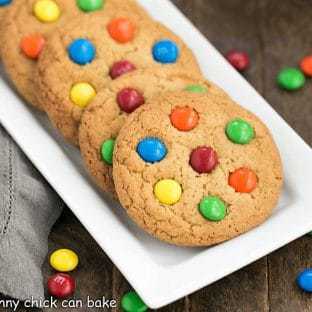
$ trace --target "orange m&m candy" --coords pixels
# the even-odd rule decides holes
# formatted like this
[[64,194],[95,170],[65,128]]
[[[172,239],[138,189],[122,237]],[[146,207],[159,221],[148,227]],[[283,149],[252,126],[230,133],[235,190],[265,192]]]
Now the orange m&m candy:
[[109,33],[111,37],[115,40],[120,43],[126,43],[133,40],[134,39],[135,31],[135,26],[129,19],[125,18],[116,18],[111,21],[107,27]]
[[198,113],[192,108],[188,107],[176,107],[172,112],[170,116],[171,122],[173,126],[177,129],[181,131],[190,131],[196,127],[198,123],[199,119]]
[[229,177],[229,185],[234,188],[236,192],[243,193],[250,193],[257,187],[258,181],[257,174],[256,176],[255,172],[247,168],[240,168],[231,173]]
[[37,59],[42,51],[45,44],[45,40],[43,36],[40,34],[34,34],[23,37],[20,44],[21,49],[26,56],[31,59]]
[[312,77],[312,55],[310,55],[305,57],[301,60],[300,65],[302,71],[303,71],[305,75]]

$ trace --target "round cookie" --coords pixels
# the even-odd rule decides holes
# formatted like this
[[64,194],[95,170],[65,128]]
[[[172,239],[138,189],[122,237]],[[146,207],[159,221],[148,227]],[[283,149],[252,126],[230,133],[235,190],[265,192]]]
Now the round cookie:
[[[76,130],[82,112],[88,104],[92,102],[94,95],[104,89],[110,81],[116,79],[126,72],[138,69],[152,68],[156,70],[160,69],[181,70],[189,71],[193,75],[199,75],[200,71],[197,63],[192,53],[181,40],[164,26],[151,20],[143,19],[125,10],[120,10],[113,16],[104,18],[88,17],[74,21],[56,32],[49,41],[48,45],[43,53],[39,63],[38,79],[42,102],[52,122],[61,132],[67,141],[77,145],[78,141]],[[163,51],[163,55],[158,57],[163,58],[163,62],[155,60],[153,54],[153,46],[158,52]],[[178,50],[177,59],[171,63],[163,63],[175,54]],[[166,47],[161,48],[164,41],[171,43],[177,50]],[[120,21],[127,25],[120,31],[116,30]],[[73,96],[72,92],[77,83],[79,87]],[[159,51],[154,47],[159,45]],[[85,50],[80,47],[86,45]],[[83,98],[79,100],[79,93]]]
[[208,246],[230,239],[255,227],[267,219],[278,202],[283,179],[281,162],[278,150],[267,128],[257,117],[236,104],[228,97],[223,99],[225,105],[220,105],[209,93],[201,94],[178,92],[154,97],[148,106],[143,106],[130,116],[120,132],[115,144],[113,163],[113,175],[116,189],[120,202],[134,221],[142,228],[159,239],[176,245],[195,246]]
[[154,95],[171,91],[180,91],[186,89],[192,92],[208,92],[215,96],[226,97],[225,93],[220,89],[202,78],[191,77],[188,73],[163,69],[159,70],[147,69],[149,70],[138,70],[124,75],[108,84],[107,89],[98,94],[94,100],[83,113],[79,130],[79,145],[86,167],[97,184],[100,188],[116,197],[112,175],[112,165],[111,161],[114,141],[127,118],[138,107],[148,102]]
[[[15,0],[14,5],[9,6],[1,26],[4,30],[1,35],[1,40],[6,43],[1,46],[1,53],[3,62],[6,70],[18,91],[29,103],[42,110],[42,106],[37,97],[37,88],[35,82],[37,61],[41,53],[47,42],[48,34],[54,30],[57,26],[62,26],[75,17],[89,15],[88,13],[104,15],[109,14],[113,11],[118,10],[122,7],[132,8],[134,2],[130,1],[129,6],[118,0],[101,0],[97,1],[87,0]],[[138,11],[142,10],[138,8]]]

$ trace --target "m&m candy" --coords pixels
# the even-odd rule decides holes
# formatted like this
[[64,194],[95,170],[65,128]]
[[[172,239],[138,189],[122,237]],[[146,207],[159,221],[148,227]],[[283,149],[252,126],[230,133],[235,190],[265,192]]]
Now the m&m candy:
[[117,97],[117,102],[121,110],[127,113],[131,113],[137,109],[139,107],[145,103],[145,101],[144,97],[141,93],[141,92],[135,89],[131,88],[125,88],[118,92]]
[[256,176],[255,172],[250,169],[246,168],[240,168],[231,173],[229,177],[229,185],[234,188],[236,192],[243,193],[250,193],[257,187],[258,181],[257,174]]
[[100,10],[104,5],[104,1],[106,0],[77,0],[77,4],[79,8],[83,11],[88,12],[97,11],[95,10]]
[[248,54],[244,52],[235,50],[232,50],[226,54],[226,58],[231,65],[239,71],[243,71],[247,69],[249,66],[250,62]]
[[4,6],[8,5],[12,3],[12,0],[0,0],[0,7],[3,6]]
[[123,44],[131,41],[134,39],[136,28],[135,26],[129,19],[125,18],[117,18],[113,20],[108,24],[107,29],[111,37],[116,41]]
[[135,70],[137,68],[132,63],[126,60],[124,60],[114,63],[110,70],[110,77],[113,79],[115,79],[127,73]]
[[90,83],[80,82],[82,83],[76,83],[72,88],[70,92],[70,98],[73,103],[81,108],[85,108],[94,98],[96,96],[96,92],[92,85],[88,84]]
[[225,204],[219,197],[215,196],[207,196],[202,199],[199,205],[199,210],[202,216],[206,219],[210,221],[215,221],[215,222],[223,220],[225,218],[227,209]]
[[312,291],[312,269],[306,269],[298,275],[297,279],[297,283],[300,288],[305,291],[311,293]]
[[175,63],[177,60],[179,56],[179,49],[176,43],[170,40],[161,40],[154,45],[152,50],[153,56],[155,61],[165,64]]
[[305,77],[303,73],[298,69],[294,68],[286,68],[281,71],[280,72],[277,77],[277,82],[280,87],[281,88],[290,91],[294,91],[299,89],[303,87],[305,83]]
[[177,203],[180,199],[182,194],[182,188],[180,184],[176,181],[171,179],[166,179],[158,181],[154,187],[154,193],[159,202],[166,205],[173,205]]
[[148,137],[140,141],[137,147],[137,152],[143,160],[149,163],[154,163],[159,162],[164,159],[164,158],[167,154],[167,149],[165,145],[160,139],[152,137]]
[[62,273],[57,273],[49,278],[48,281],[47,285],[49,294],[57,298],[58,298],[62,299],[67,298],[74,294],[76,286],[75,281],[70,275]]
[[114,139],[111,139],[104,141],[101,147],[101,157],[104,162],[109,165],[112,165],[113,161],[113,153],[115,144],[115,140]]
[[34,14],[38,20],[45,23],[49,23],[54,22],[58,20],[61,14],[60,8],[56,2],[52,0],[37,0],[34,5],[33,10]]
[[96,49],[93,43],[87,39],[80,38],[73,41],[68,48],[68,53],[71,60],[77,64],[81,65],[85,65],[92,62],[95,57],[96,51]]
[[42,51],[44,47],[45,43],[45,38],[40,34],[32,34],[26,36],[22,38],[20,45],[22,52],[23,50],[24,55],[31,59],[37,59]]
[[303,58],[300,63],[300,67],[303,72],[306,76],[312,77],[312,55],[310,55]]
[[246,121],[242,119],[238,118],[229,122],[226,127],[226,133],[228,137],[233,143],[238,144],[242,144],[242,145],[250,143],[251,141],[255,136],[254,130],[252,126]]
[[207,92],[207,88],[203,86],[199,85],[190,85],[186,87],[185,90],[186,91],[194,93],[205,93]]
[[148,310],[148,308],[144,302],[142,300],[135,292],[132,291],[127,293],[122,297],[121,303],[121,307],[123,311],[128,312],[144,312]]
[[77,267],[79,260],[77,254],[71,250],[67,249],[60,249],[53,252],[50,257],[50,265],[56,270],[60,272],[68,272],[72,271]]
[[193,108],[189,107],[177,107],[172,110],[170,117],[171,122],[174,127],[180,131],[190,131],[196,127],[199,121],[199,116],[198,114]]
[[198,173],[202,174],[203,173],[209,173],[213,171],[216,167],[218,163],[218,157],[216,152],[213,148],[204,146],[203,147],[199,147],[193,150],[190,157],[190,164],[194,170]]

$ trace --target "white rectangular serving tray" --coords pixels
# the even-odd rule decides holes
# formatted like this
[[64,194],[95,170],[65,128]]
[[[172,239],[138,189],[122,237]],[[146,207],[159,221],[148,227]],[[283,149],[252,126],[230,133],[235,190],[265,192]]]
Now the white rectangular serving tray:
[[195,291],[247,265],[312,230],[312,197],[311,193],[312,157],[311,149],[304,142],[254,89],[231,67],[217,51],[168,0],[138,0],[157,20],[164,23],[185,40],[195,53],[207,78],[221,86],[239,103],[256,114],[269,126],[280,149],[284,165],[285,177],[285,184],[281,200],[273,215],[266,223],[251,231],[232,240],[214,247],[197,249],[175,247],[155,240],[136,227],[127,217],[123,210],[119,205],[104,198],[92,184],[83,167],[79,153],[75,148],[68,146],[49,124],[46,117],[29,109],[12,90],[1,73],[0,80],[0,121],[34,164],[59,194],[150,308],[159,308]]

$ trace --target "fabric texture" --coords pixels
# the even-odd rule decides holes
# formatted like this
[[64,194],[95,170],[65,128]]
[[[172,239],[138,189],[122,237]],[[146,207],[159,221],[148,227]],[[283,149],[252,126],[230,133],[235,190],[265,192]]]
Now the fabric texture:
[[0,125],[0,293],[10,297],[22,300],[33,298],[38,300],[44,298],[44,294],[43,279],[41,271],[41,267],[48,251],[48,236],[51,228],[62,211],[63,202],[61,200],[33,166]]

